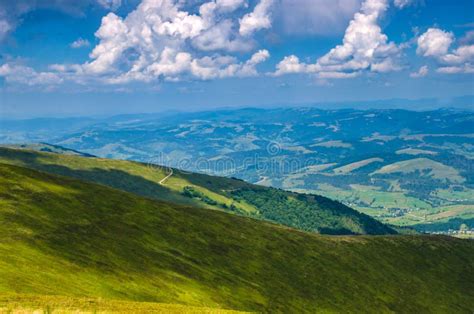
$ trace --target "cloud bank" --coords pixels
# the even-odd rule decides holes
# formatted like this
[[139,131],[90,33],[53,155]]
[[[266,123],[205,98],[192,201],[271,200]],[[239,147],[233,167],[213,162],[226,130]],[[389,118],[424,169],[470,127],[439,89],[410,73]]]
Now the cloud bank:
[[376,72],[387,72],[400,70],[401,68],[397,61],[400,54],[400,47],[394,43],[389,41],[387,36],[383,33],[378,23],[380,19],[388,8],[389,4],[387,0],[366,0],[362,5],[360,11],[355,14],[344,34],[343,43],[335,47],[312,64],[301,63],[298,57],[294,55],[287,56],[282,61],[277,64],[275,74],[276,76],[292,73],[312,73],[316,75],[320,78],[349,78],[357,76],[365,71]]
[[437,61],[439,66],[436,71],[439,73],[449,74],[466,73],[474,73],[474,45],[469,37],[471,36],[469,32],[463,40],[461,40],[457,48],[452,48],[455,38],[453,33],[442,30],[438,28],[430,28],[418,38],[417,43],[418,44],[417,53],[422,56],[431,58]]
[[[34,86],[55,86],[68,82],[85,86],[108,85],[120,85],[138,82],[156,84],[165,81],[211,80],[233,77],[251,77],[261,75],[281,76],[291,74],[304,74],[324,81],[331,79],[348,79],[367,74],[389,73],[407,69],[403,51],[413,44],[392,42],[380,26],[391,6],[393,10],[403,9],[415,4],[416,0],[295,0],[198,0],[194,1],[174,0],[143,0],[130,12],[123,16],[113,12],[123,5],[122,0],[51,0],[35,1],[19,0],[15,2],[0,0],[0,40],[12,32],[18,25],[20,17],[35,9],[50,8],[78,15],[82,14],[85,7],[93,5],[105,11],[99,27],[95,33],[96,41],[92,43],[81,37],[67,45],[74,49],[90,49],[89,57],[80,64],[50,64],[45,72],[28,67],[22,60],[10,59],[0,66],[0,75],[7,83]],[[430,59],[436,66],[429,65],[435,74],[474,73],[474,31],[469,31],[457,41],[453,33],[433,26],[416,38],[416,52],[419,58]],[[276,62],[274,71],[270,73],[259,72],[259,66],[270,59],[269,47],[262,47],[262,38],[274,31],[276,22],[281,23],[276,29],[288,34],[305,34],[313,37],[308,40],[317,40],[314,35],[325,35],[342,28],[344,32],[341,43],[312,61],[301,60],[296,54],[289,54]],[[429,67],[424,65],[405,74],[413,78],[422,78],[430,73]]]

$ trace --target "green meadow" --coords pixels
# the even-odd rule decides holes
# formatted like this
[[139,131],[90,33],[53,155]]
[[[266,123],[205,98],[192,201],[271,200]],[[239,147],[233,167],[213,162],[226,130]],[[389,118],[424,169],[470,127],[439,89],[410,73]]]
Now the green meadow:
[[[435,312],[470,313],[474,307],[474,242],[442,236],[328,236],[304,232],[272,223],[220,211],[169,203],[139,196],[105,186],[12,165],[0,164],[0,283],[1,307],[9,310],[26,308],[67,309],[70,303],[83,298],[110,300],[109,307],[114,307],[113,302],[145,302],[217,309],[276,313],[359,312],[383,313],[394,312]],[[152,305],[130,303],[122,306],[141,308]]]

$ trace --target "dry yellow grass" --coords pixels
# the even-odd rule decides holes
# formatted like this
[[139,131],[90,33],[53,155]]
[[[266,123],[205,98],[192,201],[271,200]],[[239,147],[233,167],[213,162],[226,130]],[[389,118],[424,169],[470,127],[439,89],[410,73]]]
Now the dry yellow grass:
[[167,304],[148,302],[137,302],[113,300],[100,298],[76,298],[64,296],[31,295],[25,294],[0,294],[0,313],[23,314],[28,314],[32,313],[39,314],[50,314],[75,313],[79,314],[94,313],[132,313],[136,314],[145,313],[196,314],[225,314],[244,313],[235,311],[229,310],[200,307],[195,307],[173,304]]

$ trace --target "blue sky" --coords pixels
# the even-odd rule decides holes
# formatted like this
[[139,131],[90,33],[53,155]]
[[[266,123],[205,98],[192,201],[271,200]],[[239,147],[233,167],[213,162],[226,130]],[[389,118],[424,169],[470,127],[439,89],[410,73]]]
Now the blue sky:
[[0,0],[0,114],[5,117],[49,116],[154,112],[165,110],[203,110],[217,107],[286,105],[360,101],[366,100],[440,98],[446,104],[457,97],[474,94],[474,0],[443,1],[439,0],[131,0],[16,0]]

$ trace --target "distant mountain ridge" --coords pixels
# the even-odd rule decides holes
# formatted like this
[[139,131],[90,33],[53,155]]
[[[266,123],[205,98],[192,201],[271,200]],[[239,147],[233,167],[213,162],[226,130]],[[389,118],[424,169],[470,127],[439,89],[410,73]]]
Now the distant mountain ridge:
[[[267,109],[248,108],[164,115],[126,115],[74,124],[69,128],[61,128],[57,121],[34,123],[35,128],[22,130],[18,125],[0,125],[0,142],[16,142],[45,141],[101,157],[125,159],[149,163],[156,163],[185,170],[238,178],[251,182],[294,191],[320,194],[340,201],[347,205],[382,221],[401,226],[413,226],[421,231],[444,232],[466,226],[474,231],[474,111],[451,109],[419,111],[377,109],[361,110],[348,109],[326,110],[308,107]],[[56,127],[48,132],[48,122]],[[398,171],[385,171],[392,168]]]
[[37,143],[23,144],[16,144],[2,145],[3,147],[15,149],[25,149],[34,150],[42,152],[47,152],[67,155],[71,155],[85,157],[96,157],[96,156],[89,154],[77,151],[77,150],[70,149],[57,145],[50,144],[42,142]]

